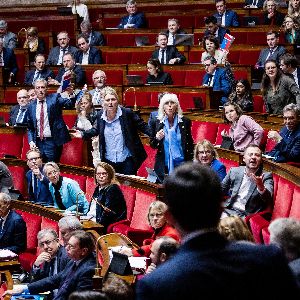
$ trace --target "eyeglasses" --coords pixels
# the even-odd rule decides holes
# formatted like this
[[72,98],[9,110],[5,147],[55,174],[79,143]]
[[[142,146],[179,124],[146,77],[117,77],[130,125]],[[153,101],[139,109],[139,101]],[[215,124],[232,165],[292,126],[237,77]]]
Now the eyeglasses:
[[42,242],[39,243],[39,247],[49,246],[52,242],[56,240],[57,239],[52,239],[54,240],[49,240]]
[[32,161],[40,159],[42,157],[34,157],[26,159],[31,162]]

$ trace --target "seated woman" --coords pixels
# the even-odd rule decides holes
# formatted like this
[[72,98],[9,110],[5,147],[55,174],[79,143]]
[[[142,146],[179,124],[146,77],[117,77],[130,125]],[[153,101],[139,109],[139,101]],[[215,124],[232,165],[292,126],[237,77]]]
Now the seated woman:
[[89,205],[84,193],[80,188],[78,183],[76,181],[66,177],[60,176],[60,170],[57,164],[53,162],[49,162],[44,165],[43,172],[45,176],[49,179],[49,189],[53,198],[54,206],[62,210],[73,212],[78,212],[86,214],[88,210]]
[[158,177],[159,182],[163,181],[165,174],[168,174],[173,171],[175,167],[186,161],[192,160],[193,154],[193,141],[191,133],[191,122],[188,118],[184,117],[176,94],[166,93],[160,100],[157,118],[152,119],[149,125],[151,134],[150,139],[150,146],[155,149],[158,149],[156,155],[154,169]]
[[275,146],[271,151],[267,154],[273,157],[275,162],[300,162],[300,108],[295,104],[288,104],[283,110],[284,126],[279,133],[276,131],[270,130],[268,133],[268,138],[275,140],[277,144]]
[[29,49],[29,60],[30,62],[34,62],[34,58],[36,54],[45,54],[46,50],[45,49],[45,44],[44,40],[40,37],[38,37],[38,31],[37,27],[28,27],[26,31],[26,39],[23,46],[24,49]]
[[202,53],[201,58],[201,63],[203,64],[206,58],[210,56],[214,57],[216,60],[218,65],[219,64],[225,64],[227,61],[227,53],[219,49],[219,42],[217,38],[213,35],[207,35],[206,37],[205,35],[202,41],[202,45],[205,51],[205,52]]
[[157,59],[149,59],[147,62],[147,68],[148,74],[146,80],[146,84],[156,83],[160,83],[164,85],[172,85],[173,83],[172,79],[170,74],[166,72],[163,72],[163,70],[159,60]]
[[226,169],[224,165],[218,160],[218,155],[216,150],[210,141],[209,141],[205,139],[197,143],[194,149],[194,161],[204,165],[208,166],[214,170],[218,175],[220,178],[220,180],[223,180],[226,175]]
[[300,34],[299,25],[297,22],[292,16],[286,15],[284,19],[283,26],[284,35],[285,41],[286,43],[296,45],[300,45]]
[[257,123],[256,123],[254,119],[246,115],[244,115],[242,110],[236,103],[226,102],[223,107],[223,118],[225,123],[229,123],[232,125],[227,133],[224,129],[221,134],[224,136],[228,136],[232,139],[233,143],[234,150],[239,152],[243,152],[246,147],[250,144],[254,144],[260,146],[261,141],[263,136],[263,128]]
[[262,79],[261,89],[266,109],[268,113],[273,114],[282,114],[283,109],[287,104],[294,103],[300,103],[300,91],[293,78],[283,74],[277,65],[275,60],[267,60],[265,63],[265,72]]
[[266,25],[281,26],[283,23],[284,18],[284,14],[279,11],[278,10],[278,3],[273,0],[267,0],[264,2],[263,9],[265,11],[263,14],[263,24],[261,25]]
[[147,218],[149,225],[153,228],[154,232],[151,238],[144,240],[143,245],[138,249],[134,249],[123,247],[120,251],[120,253],[125,254],[129,256],[144,256],[149,257],[151,252],[151,248],[153,241],[159,237],[164,236],[172,237],[174,239],[179,242],[180,238],[179,234],[174,227],[168,224],[166,217],[166,212],[168,208],[164,202],[160,201],[155,201],[150,204],[148,211]]
[[119,184],[115,176],[115,171],[112,166],[104,162],[99,162],[95,169],[94,176],[95,182],[97,186],[94,191],[87,216],[90,217],[94,221],[104,226],[104,231],[106,232],[108,226],[111,224],[121,220],[126,219],[127,213],[127,208],[124,196],[119,186]]
[[253,107],[253,98],[250,84],[248,80],[246,79],[240,79],[235,82],[235,87],[233,92],[229,95],[228,100],[228,101],[233,102],[239,105],[243,111],[248,112],[252,112],[254,108]]
[[300,24],[300,1],[298,0],[290,0],[288,4],[288,15],[292,17],[296,22]]

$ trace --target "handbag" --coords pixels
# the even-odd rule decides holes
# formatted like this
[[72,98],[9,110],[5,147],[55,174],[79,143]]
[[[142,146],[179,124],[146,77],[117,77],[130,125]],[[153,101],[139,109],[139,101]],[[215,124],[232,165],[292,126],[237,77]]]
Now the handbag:
[[220,148],[231,150],[234,150],[233,141],[229,136],[222,136],[222,142]]

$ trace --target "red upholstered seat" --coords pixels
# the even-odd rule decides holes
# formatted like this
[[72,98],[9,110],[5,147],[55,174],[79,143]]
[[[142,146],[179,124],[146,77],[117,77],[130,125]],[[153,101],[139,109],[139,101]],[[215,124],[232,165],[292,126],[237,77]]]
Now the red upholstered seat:
[[30,148],[28,141],[28,138],[27,133],[24,133],[23,138],[22,146],[21,159],[26,160],[26,154],[27,152]]
[[205,102],[206,96],[205,92],[182,92],[178,94],[180,105],[183,111],[186,111],[191,108],[195,108],[194,98],[198,98],[202,99],[203,107],[205,110]]
[[264,112],[264,106],[263,97],[260,95],[254,95],[253,98],[254,112]]
[[21,131],[8,132],[10,131],[1,133],[0,146],[0,156],[2,157],[6,154],[13,155],[19,158],[21,157],[22,148],[23,144],[23,131],[19,130]]
[[93,194],[96,187],[95,179],[92,177],[87,177],[86,180],[86,197],[89,202],[90,202]]
[[196,121],[192,121],[192,134],[194,142],[196,143],[204,139],[210,140],[209,141],[213,144],[215,144],[217,133],[218,128],[218,124],[216,123],[208,122]]
[[222,137],[221,132],[225,129],[227,131],[229,130],[230,126],[230,124],[224,123],[220,123],[218,127],[216,139],[215,145],[221,145],[222,143]]
[[135,41],[135,37],[133,34],[129,34],[123,33],[117,34],[113,33],[115,34],[107,34],[106,37],[106,45],[109,46],[119,47],[126,46],[136,46]]
[[184,85],[187,86],[201,86],[202,84],[203,78],[205,74],[205,71],[203,70],[196,70],[198,71],[192,70],[188,70],[190,71],[186,71],[185,77],[185,81]]
[[246,51],[240,51],[239,62],[237,63],[242,64],[255,65],[258,59],[260,51],[258,50],[256,51],[250,51],[252,52]]
[[13,180],[14,186],[15,189],[19,190],[24,197],[28,196],[27,195],[27,192],[25,184],[25,171],[24,167],[18,166],[12,166],[8,165],[8,169],[10,170]]
[[118,52],[120,51],[112,52],[108,52],[103,51],[102,54],[103,59],[105,64],[130,64],[131,62],[131,53],[129,52]]
[[194,51],[189,51],[188,60],[189,63],[200,63],[201,61],[201,57],[203,50],[199,51],[201,50],[192,50]]
[[270,152],[276,145],[277,144],[276,141],[275,141],[272,139],[267,138],[265,150],[265,152]]
[[144,69],[145,70],[132,70],[128,71],[128,75],[140,75],[144,83],[146,83],[146,80],[148,73],[146,69],[146,65]]
[[42,217],[41,225],[41,229],[45,229],[49,228],[54,229],[57,233],[58,231],[58,222],[55,221],[45,217]]
[[138,169],[137,174],[139,176],[147,178],[148,174],[146,168],[147,167],[154,169],[152,168],[154,168],[156,151],[158,151],[157,150],[150,147],[150,145],[144,145],[145,151],[146,149],[147,156],[146,160],[142,163],[141,167]]
[[126,91],[128,92],[124,92],[123,99],[123,104],[126,106],[134,106],[136,100],[137,107],[138,106],[149,106],[150,104],[151,92],[145,92],[143,91],[139,92],[135,92],[131,90]]
[[105,72],[107,76],[107,84],[110,85],[122,85],[123,83],[123,71],[121,70],[105,70]]
[[173,85],[175,85],[184,86],[185,84],[185,77],[187,72],[183,70],[169,70],[166,72],[170,73],[171,76],[173,81]]
[[68,127],[69,128],[75,127],[74,126],[75,122],[77,118],[77,114],[75,113],[63,113],[63,119],[65,123]]
[[86,177],[82,175],[80,175],[69,173],[66,174],[66,173],[61,172],[61,176],[67,177],[72,179],[78,182],[79,185],[82,191],[85,192],[86,190]]
[[130,63],[133,64],[142,64],[146,65],[146,64],[150,57],[151,59],[152,53],[154,51],[141,51],[137,52],[132,52],[131,54],[131,58]]
[[289,215],[289,217],[295,218],[300,220],[300,186],[294,186],[294,190],[293,194],[292,203]]
[[83,164],[83,149],[84,141],[81,139],[74,138],[76,139],[73,139],[69,142],[63,145],[63,149],[62,154],[60,161],[60,163],[70,165],[78,166],[82,166]]
[[220,158],[219,160],[224,164],[226,168],[226,169],[227,174],[232,167],[237,167],[239,166],[239,162],[224,158]]

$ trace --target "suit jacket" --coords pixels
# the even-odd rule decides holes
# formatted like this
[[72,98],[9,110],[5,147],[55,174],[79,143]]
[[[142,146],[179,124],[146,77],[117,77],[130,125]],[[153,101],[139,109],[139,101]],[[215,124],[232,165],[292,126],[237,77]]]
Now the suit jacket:
[[[132,24],[134,24],[133,28],[145,28],[146,26],[146,21],[144,13],[140,12],[136,12],[136,13],[132,15],[131,25]],[[117,27],[120,28],[124,28],[128,21],[129,15],[127,15],[122,17],[120,23]]]
[[[34,176],[32,170],[29,170],[26,174],[28,192],[29,198],[28,200],[37,203],[48,203],[49,205],[53,205],[53,201],[52,196],[49,190],[49,180],[44,176],[43,180],[42,181],[37,178],[36,177],[37,183],[37,188],[36,195],[35,197],[32,181],[32,176]],[[42,168],[40,169],[41,173],[42,173]]]
[[[186,57],[178,51],[176,47],[174,46],[167,46],[165,56],[166,54],[166,57],[167,65],[170,60],[171,59],[175,58],[179,58],[180,60],[177,64],[182,64],[186,61]],[[159,48],[157,48],[152,54],[152,58],[154,59],[158,59],[159,57]]]
[[269,54],[270,50],[269,48],[265,48],[261,50],[257,63],[258,66],[264,67],[265,61],[266,63],[267,57],[269,58],[267,59],[272,59],[277,61],[278,64],[280,56],[286,53],[286,49],[282,46],[278,46],[272,55],[271,55],[268,57]]
[[[14,187],[13,180],[10,172],[7,166],[1,161],[0,162],[0,192],[8,193],[10,188]],[[0,248],[1,250],[1,246]]]
[[[282,251],[276,246],[257,245],[247,242],[227,242],[218,232],[209,232],[211,233],[198,234],[182,244],[176,254],[171,258],[159,266],[155,271],[148,274],[141,279],[137,281],[135,300],[151,300],[155,299],[172,300],[180,300],[184,299],[195,300],[199,299],[199,295],[210,295],[205,297],[205,299],[230,299],[234,298],[238,299],[241,294],[243,299],[270,299],[273,297],[279,299],[283,299],[287,291],[292,291],[298,295],[297,287]],[[249,293],[245,293],[246,288],[254,287]]]
[[[36,70],[35,68],[34,70],[30,70],[26,72],[24,82],[25,85],[33,85],[34,82],[33,81]],[[40,73],[40,77],[39,78],[47,80],[49,77],[54,78],[55,76],[54,72],[48,68],[44,68]]]
[[218,175],[221,181],[225,178],[226,174],[226,168],[224,164],[222,163],[217,159],[213,159],[210,166]]
[[[29,284],[28,287],[30,294],[36,294],[42,292],[49,291],[53,291],[54,289],[58,289],[58,294],[53,298],[56,300],[66,300],[73,291],[92,290],[93,287],[92,278],[95,272],[96,260],[94,254],[90,254],[81,261],[72,276],[72,280],[69,280],[68,283],[64,286],[64,281],[68,278],[72,268],[74,261],[70,261],[64,269],[56,275],[39,280],[35,282]],[[59,288],[62,287],[62,289]]]
[[152,75],[148,74],[146,79],[146,83],[148,84],[152,82],[153,82],[157,83],[162,82],[163,85],[172,85],[173,83],[173,81],[171,77],[170,73],[164,72],[160,72],[156,78],[154,75]]
[[[247,194],[245,198],[246,202],[245,210],[245,214],[247,215],[261,211],[269,208],[272,203],[273,199],[273,188],[274,184],[273,180],[272,173],[266,172],[263,175],[263,182],[265,187],[265,191],[261,194],[258,192],[256,184],[253,182],[251,182],[250,187]],[[230,168],[229,172],[226,176],[222,182],[222,187],[224,195],[229,194],[230,196],[226,201],[224,207],[231,209],[234,203],[237,199],[243,178],[245,170],[244,166]],[[263,171],[259,170],[255,175],[261,175]]]
[[[284,20],[285,14],[282,13],[278,11],[276,11],[274,17],[271,19],[267,18],[268,14],[267,12],[264,13],[263,18],[263,25],[267,25],[282,26]],[[273,19],[273,23],[272,25],[272,21]]]
[[105,45],[105,42],[103,34],[100,34],[102,33],[96,31],[92,31],[91,33],[91,37],[90,42],[89,41],[90,46],[101,46]]
[[[88,64],[101,64],[102,62],[102,55],[101,50],[99,50],[95,47],[90,47],[88,60]],[[80,50],[78,50],[75,57],[76,63],[82,64],[83,52]]]
[[[16,122],[18,114],[20,109],[20,105],[16,105],[12,107],[10,112],[9,121],[9,125],[12,126],[16,125]],[[26,125],[27,123],[26,124],[27,118],[27,108],[26,111],[25,111],[23,119],[22,124]]]
[[50,262],[46,262],[39,267],[40,268],[33,267],[31,271],[31,282],[34,282],[50,276],[51,268],[53,271],[55,261],[57,261],[57,273],[59,273],[64,270],[68,263],[69,263],[70,259],[67,255],[65,248],[66,247],[60,246],[55,256],[56,260],[53,257]]
[[0,249],[7,249],[18,254],[26,249],[27,245],[27,233],[26,224],[21,215],[14,211],[15,210],[10,210],[9,212],[1,233],[0,234]]
[[[257,8],[262,8],[264,3],[264,0],[258,0],[257,5],[256,3]],[[253,0],[245,0],[245,5],[253,5]]]
[[[221,45],[223,40],[226,33],[230,34],[230,30],[226,28],[220,27],[220,25],[218,29],[218,33],[217,37],[220,45]],[[211,35],[211,32],[207,30],[204,32],[204,36]]]
[[286,127],[285,125],[280,131],[280,135],[283,139],[267,154],[275,157],[273,161],[280,162],[300,162],[300,124],[298,124],[294,131],[290,133]]
[[[241,24],[239,24],[238,16],[236,12],[232,10],[226,10],[225,13],[225,27],[237,27]],[[222,23],[222,15],[218,14],[220,13],[215,13],[214,15],[217,19],[220,24]]]
[[[124,140],[126,146],[130,152],[134,161],[136,169],[138,169],[146,158],[147,156],[140,138],[138,131],[140,131],[149,136],[150,132],[148,125],[135,113],[131,109],[122,107],[121,106],[122,114],[119,119],[120,121],[121,129],[123,134]],[[103,113],[103,110],[100,110],[97,115],[96,126],[89,130],[83,132],[83,138],[87,139],[88,138],[99,135],[99,145],[100,159],[102,160],[105,156],[106,151],[104,131],[105,127],[105,121],[101,117]]]
[[17,44],[18,44],[18,40],[17,35],[11,32],[7,32],[3,37],[3,47],[12,49],[16,48]]
[[[156,154],[155,161],[154,169],[161,183],[163,181],[165,173],[165,158],[164,139],[158,141],[156,138],[156,133],[164,128],[164,123],[157,119],[152,119],[150,125],[151,134],[150,139],[150,146],[155,149],[158,149]],[[181,145],[183,152],[184,156],[184,160],[187,161],[191,160],[193,156],[193,139],[191,133],[191,122],[187,117],[182,117],[182,119],[178,121],[178,126],[180,131],[181,137]]]
[[[86,76],[85,72],[81,66],[79,65],[75,65],[72,71],[74,72],[75,76],[75,84],[78,85],[84,85],[86,82]],[[58,72],[57,76],[54,78],[59,82],[63,81],[62,80],[62,78],[65,72],[65,68],[63,67],[61,67]]]
[[[76,98],[62,98],[58,93],[54,93],[46,96],[47,111],[48,115],[49,123],[51,134],[56,145],[60,146],[70,141],[71,139],[66,125],[64,121],[62,116],[62,112],[63,108],[70,109],[74,108]],[[34,141],[36,144],[37,130],[37,122],[36,117],[37,99],[29,104],[27,117],[28,127],[28,142]]]
[[16,62],[16,57],[13,50],[9,48],[4,48],[3,46],[3,54],[4,68],[8,75],[11,73],[13,73],[15,77],[16,75],[16,74],[18,70],[17,61]]
[[[56,65],[58,64],[58,60],[60,53],[60,47],[58,46],[56,46],[52,48],[49,53],[48,58],[46,62],[47,65]],[[68,46],[66,53],[69,52],[73,54],[74,57],[75,55],[78,50],[77,48],[72,46]]]

